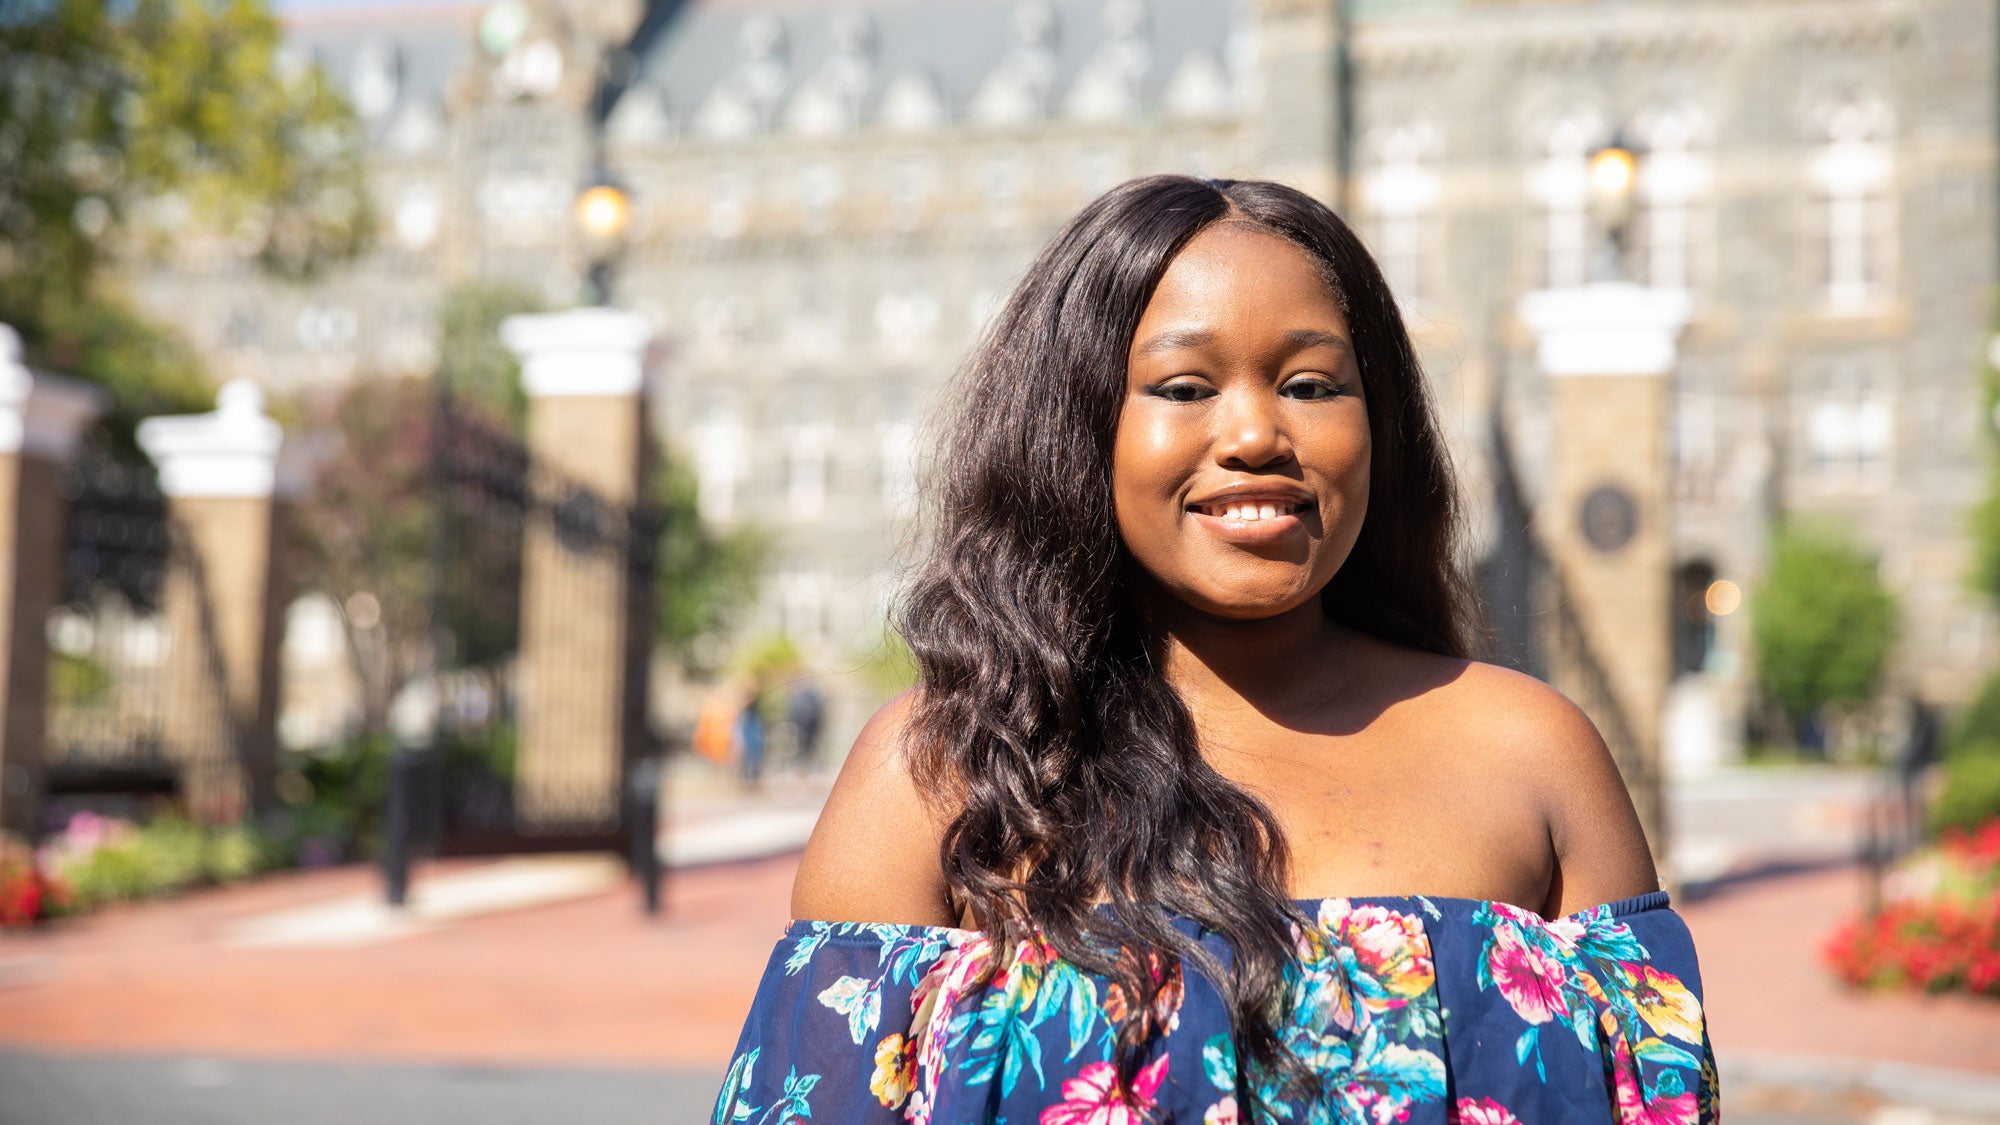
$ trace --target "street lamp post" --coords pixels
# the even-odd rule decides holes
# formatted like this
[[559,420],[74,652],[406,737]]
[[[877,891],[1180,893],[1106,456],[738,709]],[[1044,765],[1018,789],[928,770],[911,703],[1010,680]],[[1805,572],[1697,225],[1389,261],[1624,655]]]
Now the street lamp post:
[[1599,279],[1612,281],[1629,280],[1630,232],[1634,211],[1639,157],[1634,148],[1626,142],[1621,131],[1588,155],[1587,172],[1592,210],[1604,234],[1599,250]]
[[623,187],[605,171],[600,161],[575,201],[575,219],[583,239],[583,246],[588,262],[585,278],[585,303],[592,305],[609,305],[612,298],[613,265],[622,248],[630,217],[630,199]]

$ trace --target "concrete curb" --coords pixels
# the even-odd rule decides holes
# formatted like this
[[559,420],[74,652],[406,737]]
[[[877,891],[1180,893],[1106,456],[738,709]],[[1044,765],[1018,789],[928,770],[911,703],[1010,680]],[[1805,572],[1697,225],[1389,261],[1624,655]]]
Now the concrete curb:
[[1733,1090],[1802,1089],[1833,1095],[1868,1094],[1893,1105],[1921,1107],[1944,1113],[1969,1115],[2000,1122],[2000,1076],[1888,1061],[1730,1051],[1717,1056],[1723,1104],[1727,1106]]

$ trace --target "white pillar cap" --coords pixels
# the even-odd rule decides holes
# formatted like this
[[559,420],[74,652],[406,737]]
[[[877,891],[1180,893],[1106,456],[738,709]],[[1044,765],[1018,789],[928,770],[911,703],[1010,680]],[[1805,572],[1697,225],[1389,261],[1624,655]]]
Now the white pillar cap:
[[640,394],[644,379],[644,351],[652,333],[642,316],[613,308],[591,307],[546,314],[517,315],[505,319],[500,330],[502,342],[522,360],[522,385],[528,397],[589,396],[628,396]]
[[20,337],[13,327],[0,323],[0,454],[25,453],[64,461],[71,455],[84,428],[102,412],[108,397],[101,389],[86,383],[34,371],[25,365]]
[[1609,282],[1523,294],[1517,306],[1518,316],[1538,337],[1538,361],[1548,376],[1605,375],[1666,375],[1676,363],[1678,336],[1691,314],[1692,299],[1686,290],[1655,289],[1628,282]]
[[217,409],[207,414],[150,418],[140,423],[137,432],[138,445],[159,465],[161,490],[170,497],[271,497],[278,491],[280,454],[285,441],[281,426],[264,412],[264,392],[252,381],[240,378],[226,382],[217,395]]

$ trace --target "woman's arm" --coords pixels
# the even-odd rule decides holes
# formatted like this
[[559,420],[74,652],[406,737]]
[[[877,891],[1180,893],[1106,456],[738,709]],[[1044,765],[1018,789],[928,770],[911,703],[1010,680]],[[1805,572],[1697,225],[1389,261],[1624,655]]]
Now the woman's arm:
[[904,737],[914,692],[905,692],[883,706],[866,724],[846,758],[804,852],[794,884],[790,908],[795,919],[937,925],[959,924],[949,905],[939,859],[939,846],[945,826],[919,795],[907,768]]
[[1525,702],[1541,736],[1536,740],[1539,789],[1557,866],[1542,914],[1550,920],[1585,908],[1659,890],[1659,880],[1641,824],[1619,770],[1598,730],[1580,708],[1554,688],[1538,683]]

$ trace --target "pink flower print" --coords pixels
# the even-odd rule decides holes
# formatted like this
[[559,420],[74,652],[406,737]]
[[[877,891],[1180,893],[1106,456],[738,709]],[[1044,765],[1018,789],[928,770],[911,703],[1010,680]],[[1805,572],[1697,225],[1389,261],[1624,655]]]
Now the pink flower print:
[[1448,1112],[1448,1125],[1522,1125],[1509,1109],[1489,1098],[1459,1098]]
[[1513,927],[1503,926],[1495,929],[1495,939],[1487,953],[1491,978],[1518,1014],[1529,1023],[1543,1024],[1570,1012],[1562,991],[1568,974],[1559,960],[1525,942]]
[[1233,1095],[1226,1095],[1208,1108],[1203,1117],[1203,1125],[1239,1125],[1239,1120],[1237,1106]]
[[1144,1112],[1154,1108],[1154,1096],[1166,1073],[1169,1058],[1162,1056],[1138,1072],[1133,1081],[1132,1102],[1116,1089],[1116,1067],[1110,1062],[1087,1063],[1075,1077],[1064,1080],[1061,1089],[1064,1101],[1042,1110],[1038,1125],[1139,1125],[1146,1120]]

